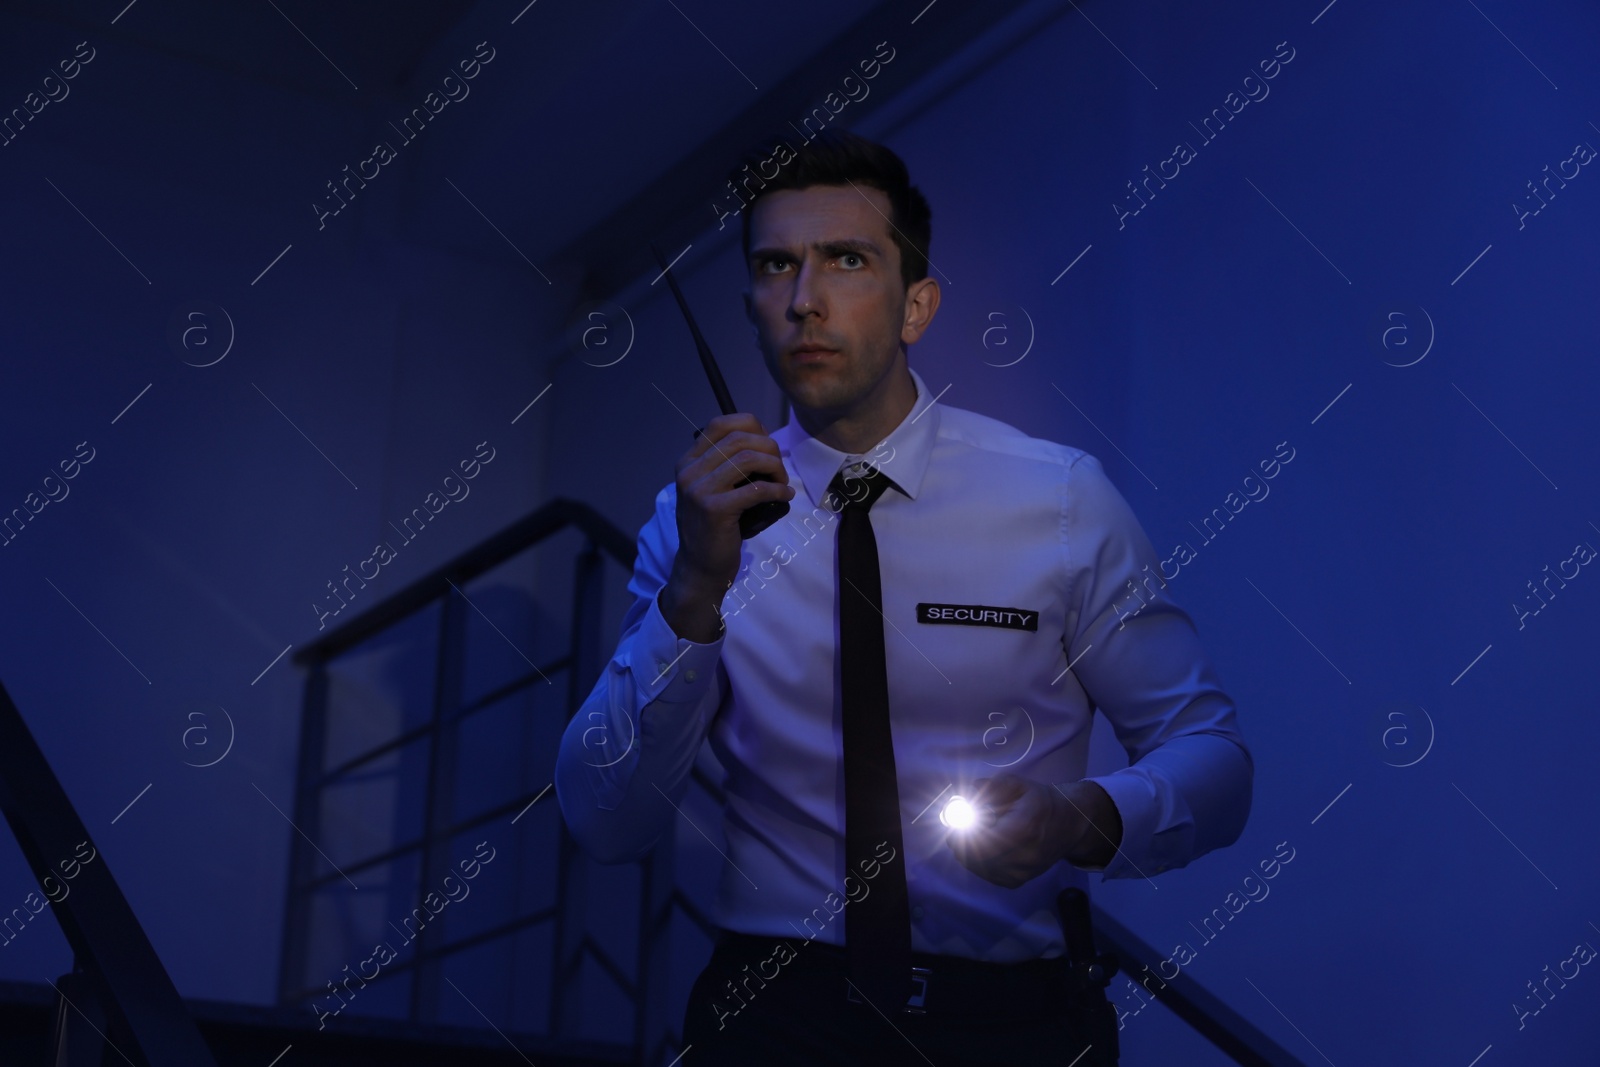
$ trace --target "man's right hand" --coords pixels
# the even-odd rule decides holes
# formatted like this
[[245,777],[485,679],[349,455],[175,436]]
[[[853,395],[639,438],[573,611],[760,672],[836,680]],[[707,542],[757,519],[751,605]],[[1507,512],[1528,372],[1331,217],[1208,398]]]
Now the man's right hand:
[[[679,636],[702,644],[715,641],[723,626],[718,608],[738,569],[743,540],[738,517],[749,508],[765,501],[790,501],[795,495],[776,444],[753,414],[737,413],[713,418],[678,462],[676,475],[678,548],[669,579],[658,600],[664,617]],[[738,484],[762,474],[771,479]]]

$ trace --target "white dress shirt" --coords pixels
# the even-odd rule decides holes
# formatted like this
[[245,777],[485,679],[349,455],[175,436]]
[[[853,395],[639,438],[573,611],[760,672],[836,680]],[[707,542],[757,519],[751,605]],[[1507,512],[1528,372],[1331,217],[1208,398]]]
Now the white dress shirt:
[[567,825],[590,854],[608,863],[641,857],[675,818],[700,746],[708,737],[726,773],[725,855],[714,919],[727,929],[844,944],[844,876],[844,795],[835,548],[838,517],[823,501],[840,468],[871,457],[894,482],[869,512],[879,552],[890,706],[914,950],[1001,962],[1060,955],[1064,946],[1054,898],[1087,876],[1065,861],[1016,889],[1004,889],[969,872],[954,856],[937,812],[953,793],[971,796],[974,779],[1008,773],[1063,787],[1084,777],[1093,708],[1103,711],[1128,755],[1131,766],[1091,778],[1109,794],[1123,822],[1122,844],[1101,878],[1150,877],[1238,839],[1250,810],[1253,761],[1192,621],[1166,591],[1155,552],[1129,507],[1093,456],[969,411],[930,402],[924,381],[913,371],[918,400],[906,418],[872,453],[849,456],[810,436],[793,420],[773,434],[796,494],[787,517],[743,544],[740,569],[722,604],[723,633],[707,645],[677,637],[656,604],[676,553],[675,484],[664,487],[641,534],[622,640],[595,687],[565,731],[555,773],[557,794]]

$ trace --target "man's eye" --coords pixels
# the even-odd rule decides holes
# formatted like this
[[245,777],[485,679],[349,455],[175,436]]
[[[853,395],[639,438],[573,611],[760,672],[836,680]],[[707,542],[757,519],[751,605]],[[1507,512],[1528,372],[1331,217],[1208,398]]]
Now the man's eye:
[[779,260],[770,259],[762,261],[759,265],[759,272],[768,274],[777,272],[771,268],[781,268],[787,266],[786,262]]
[[853,253],[845,253],[840,258],[841,262],[850,261],[854,261],[859,266],[864,267],[865,263],[864,259],[859,254]]

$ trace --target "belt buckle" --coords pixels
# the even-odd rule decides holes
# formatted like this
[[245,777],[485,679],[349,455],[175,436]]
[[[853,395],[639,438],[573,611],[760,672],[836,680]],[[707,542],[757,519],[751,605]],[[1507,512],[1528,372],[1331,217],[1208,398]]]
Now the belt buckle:
[[[931,985],[931,971],[928,967],[912,966],[910,978],[915,989],[908,997],[902,1009],[905,1013],[920,1014],[927,1014],[926,1001]],[[847,1001],[854,1003],[867,1003],[857,992],[852,984],[847,981]]]

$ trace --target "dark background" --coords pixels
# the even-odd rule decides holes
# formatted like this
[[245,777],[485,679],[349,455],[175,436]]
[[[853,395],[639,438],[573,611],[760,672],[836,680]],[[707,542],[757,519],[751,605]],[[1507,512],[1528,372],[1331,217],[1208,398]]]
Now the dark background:
[[[77,0],[8,4],[0,15],[0,114],[9,114],[85,41],[95,57],[0,150],[0,512],[8,514],[84,441],[95,456],[0,554],[0,678],[19,704],[183,995],[268,1004],[276,996],[291,796],[302,675],[283,652],[319,635],[313,601],[484,440],[497,458],[364,593],[372,603],[552,497],[587,501],[632,535],[712,401],[646,247],[690,248],[675,268],[741,403],[775,426],[782,410],[742,317],[736,226],[715,226],[734,150],[814,107],[885,40],[895,56],[834,122],[893,146],[934,206],[932,256],[945,304],[911,362],[944,400],[1096,454],[1164,553],[1186,540],[1198,553],[1174,581],[1237,705],[1257,766],[1252,820],[1238,844],[1157,879],[1095,885],[1096,900],[1158,948],[1194,943],[1190,974],[1310,1064],[1594,1063],[1600,981],[1585,970],[1519,1030],[1528,984],[1600,934],[1592,680],[1600,580],[1586,566],[1535,616],[1527,584],[1600,537],[1595,411],[1597,178],[1586,165],[1534,217],[1530,183],[1600,137],[1595,8],[1579,3],[1268,4],[820,2],[784,9],[719,0],[349,3]],[[572,546],[562,542],[486,584],[475,601],[515,645],[560,638]],[[454,977],[486,1016],[532,1034],[542,979],[503,955]],[[506,795],[549,781],[560,711],[529,699],[522,757],[483,764],[483,780]],[[1226,1062],[1157,1007],[1126,1019],[1124,1063]],[[0,951],[0,978],[42,983],[70,966],[65,941],[44,915]],[[490,829],[506,878],[533,878],[559,812],[542,800],[517,828]],[[1296,857],[1213,944],[1192,928],[1283,841]],[[495,56],[412,144],[391,129],[482,42]],[[1209,545],[1192,529],[1284,441],[1295,458]],[[1210,144],[1193,129],[1283,43],[1294,57]],[[323,229],[312,206],[381,139],[399,154]],[[1120,229],[1115,204],[1181,140],[1198,154]],[[403,665],[392,661],[344,694],[377,716],[406,700]],[[35,883],[10,838],[0,841],[0,912],[20,904]],[[406,789],[395,781],[363,811],[381,822]],[[716,856],[685,832],[679,869]],[[706,944],[686,937],[680,970],[697,970]],[[626,601],[612,575],[609,635]],[[448,1019],[481,1027],[481,1016],[455,1002]],[[353,814],[344,838],[383,831]],[[584,1026],[609,1027],[601,992]],[[1101,723],[1096,760],[1119,756]]]

